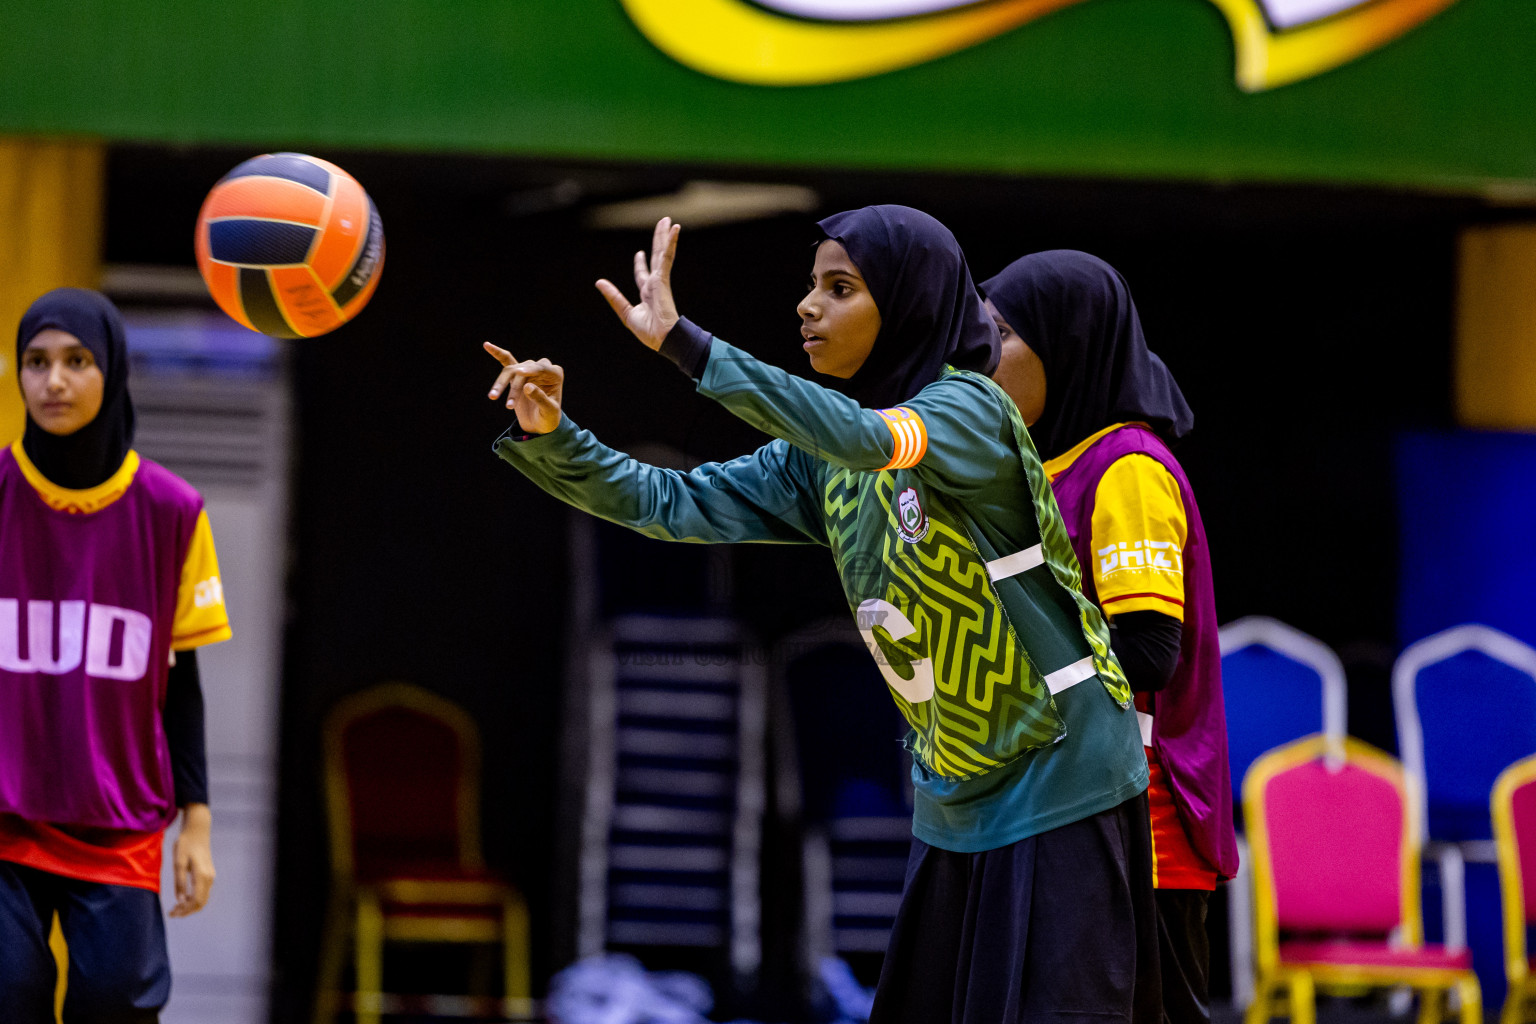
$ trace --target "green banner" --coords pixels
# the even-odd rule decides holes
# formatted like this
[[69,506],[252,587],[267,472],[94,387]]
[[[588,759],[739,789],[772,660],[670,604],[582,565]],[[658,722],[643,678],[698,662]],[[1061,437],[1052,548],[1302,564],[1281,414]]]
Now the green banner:
[[365,147],[583,158],[1175,179],[1373,183],[1468,191],[1536,182],[1536,3],[1531,0],[519,0],[268,0],[256,4],[207,0],[10,0],[0,7],[0,133],[82,133],[110,139],[309,149]]

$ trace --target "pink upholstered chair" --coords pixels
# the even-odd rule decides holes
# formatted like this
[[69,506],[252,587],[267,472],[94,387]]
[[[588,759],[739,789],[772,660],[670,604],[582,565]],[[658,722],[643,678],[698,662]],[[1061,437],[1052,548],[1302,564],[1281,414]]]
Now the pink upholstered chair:
[[1536,755],[1515,762],[1497,777],[1491,796],[1493,830],[1497,850],[1503,909],[1505,960],[1508,990],[1501,1016],[1501,1024],[1521,1024],[1532,1019],[1533,1002],[1536,998],[1536,975],[1527,942],[1528,927],[1536,923]]
[[1421,994],[1420,1024],[1443,1020],[1450,990],[1459,993],[1461,1024],[1481,1023],[1481,994],[1468,952],[1423,945],[1419,889],[1420,833],[1401,764],[1387,755],[1352,738],[1330,739],[1317,734],[1277,748],[1255,761],[1244,780],[1243,798],[1255,883],[1256,995],[1246,1014],[1247,1024],[1260,1024],[1279,1014],[1299,1024],[1315,1024],[1315,991],[1318,986],[1363,987],[1408,986]]

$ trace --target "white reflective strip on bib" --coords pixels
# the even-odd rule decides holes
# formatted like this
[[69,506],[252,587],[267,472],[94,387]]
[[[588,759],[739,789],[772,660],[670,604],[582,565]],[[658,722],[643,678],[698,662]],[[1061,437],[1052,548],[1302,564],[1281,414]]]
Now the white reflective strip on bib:
[[1154,720],[1153,716],[1137,710],[1137,717],[1143,744],[1144,747],[1151,748],[1153,744],[1153,728]]
[[1096,670],[1091,655],[1045,676],[1045,681],[1051,694],[1056,694],[1096,675]]
[[995,582],[1017,575],[1043,564],[1044,561],[1042,547],[1039,543],[1029,548],[988,562],[986,566],[989,577]]

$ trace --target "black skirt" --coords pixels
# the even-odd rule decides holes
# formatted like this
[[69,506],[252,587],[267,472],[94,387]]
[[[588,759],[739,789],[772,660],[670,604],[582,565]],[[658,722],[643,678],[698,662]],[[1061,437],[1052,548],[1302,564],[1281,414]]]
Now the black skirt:
[[1094,1021],[1160,1024],[1161,1006],[1157,921],[1147,801],[1143,794],[1107,811],[999,849],[971,854],[944,851],[914,840],[902,899],[879,982],[870,1024],[1011,1024]]

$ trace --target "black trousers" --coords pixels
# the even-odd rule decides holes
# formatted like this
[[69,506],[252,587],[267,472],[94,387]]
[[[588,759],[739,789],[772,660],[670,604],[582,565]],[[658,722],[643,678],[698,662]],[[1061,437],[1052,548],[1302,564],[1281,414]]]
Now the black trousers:
[[1156,892],[1162,984],[1163,1018],[1169,1024],[1210,1024],[1209,982],[1210,947],[1206,924],[1210,891],[1159,888]]
[[1157,920],[1147,802],[1144,794],[1107,811],[994,851],[970,854],[948,852],[914,841],[902,900],[877,989],[871,1024],[1082,1024],[1090,1021],[1161,1024],[1161,1003]]
[[159,894],[143,889],[75,880],[0,860],[0,1024],[52,1024],[57,969],[48,942],[53,916],[56,911],[69,949],[69,971],[63,1015],[64,1024],[154,1024],[170,992],[170,972]]

